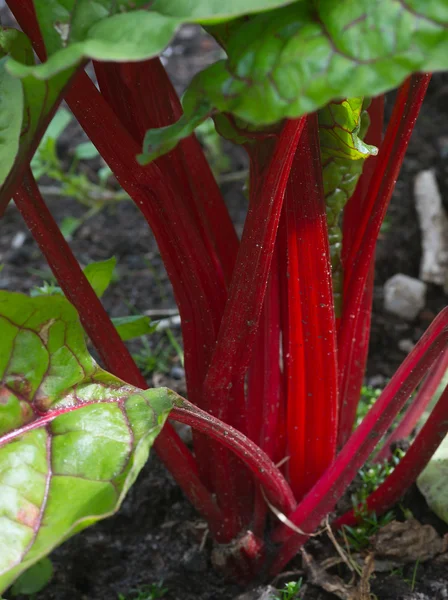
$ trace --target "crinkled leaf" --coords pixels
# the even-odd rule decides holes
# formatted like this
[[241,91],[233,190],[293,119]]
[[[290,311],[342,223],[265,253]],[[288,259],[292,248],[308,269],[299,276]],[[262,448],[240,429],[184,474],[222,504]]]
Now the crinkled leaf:
[[116,264],[115,256],[103,261],[99,261],[91,263],[84,268],[84,273],[98,297],[102,296],[108,287],[112,279],[113,274]]
[[319,111],[319,132],[321,151],[324,159],[328,157],[341,158],[353,160],[364,159],[372,154],[376,155],[378,151],[376,147],[364,143],[360,137],[361,121],[361,117],[364,101],[364,97],[358,97],[332,102]]
[[171,407],[170,392],[165,389],[140,391],[102,370],[87,352],[83,332],[76,312],[64,297],[57,296],[29,298],[20,294],[0,292],[0,594],[23,572],[46,555],[56,546],[73,534],[116,511],[146,460],[151,446],[166,420]]
[[28,595],[37,593],[43,589],[50,581],[53,575],[53,565],[48,557],[45,557],[33,565],[18,577],[11,589],[11,591],[14,596],[23,594]]
[[134,315],[130,316],[112,318],[113,323],[122,340],[126,341],[134,338],[153,333],[157,329],[157,325],[152,324],[149,317],[142,315]]
[[448,523],[448,435],[437,450],[426,467],[417,480],[417,484],[421,492],[425,498],[431,510],[441,519]]
[[332,273],[334,300],[336,316],[340,316],[342,304],[343,273],[341,263],[342,233],[340,225],[341,215],[345,205],[353,193],[362,171],[364,160],[371,155],[376,155],[378,151],[376,147],[366,144],[361,140],[368,126],[369,117],[367,112],[364,108],[364,100],[361,96],[340,101],[332,102],[318,112],[319,120],[319,133],[323,172],[324,189],[330,251],[332,267]]
[[12,77],[5,69],[5,59],[1,59],[0,62],[0,187],[4,183],[15,161],[19,148],[19,140],[22,126],[23,112],[23,92],[21,82]]
[[398,85],[412,72],[441,70],[448,67],[448,39],[445,0],[414,0],[410,6],[401,0],[357,0],[341,0],[337,2],[333,0],[304,0],[276,10],[256,15],[246,21],[241,20],[227,41],[228,59],[217,62],[197,75],[193,80],[185,97],[185,119],[193,119],[207,102],[218,112],[229,112],[250,123],[262,125],[272,124],[284,118],[295,118],[319,108],[335,99],[379,94]]
[[[23,99],[17,98],[17,109],[22,111],[19,138],[11,144],[12,153],[16,157],[12,165],[10,160],[2,164],[3,186],[0,192],[0,212],[6,206],[15,190],[17,182],[17,175],[30,160],[44,132],[51,114],[55,106],[59,102],[62,91],[75,71],[65,71],[57,75],[48,81],[39,81],[30,76],[25,76],[20,82],[16,80],[10,81],[13,90],[19,85],[22,89]],[[0,56],[9,56],[25,64],[34,64],[34,58],[31,45],[25,34],[16,30],[0,27]],[[10,57],[5,64],[8,70],[11,62]],[[17,150],[17,142],[19,142],[19,146]],[[17,113],[14,119],[18,118]]]

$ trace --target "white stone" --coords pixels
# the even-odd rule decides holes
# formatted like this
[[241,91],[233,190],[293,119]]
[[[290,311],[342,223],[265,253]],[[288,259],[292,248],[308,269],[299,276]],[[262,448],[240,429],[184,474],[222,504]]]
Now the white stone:
[[448,287],[448,218],[443,208],[442,199],[438,187],[436,178],[433,170],[423,170],[416,176],[414,184],[414,192],[417,212],[422,234],[422,259],[420,267],[420,279],[426,282],[444,286],[446,291]]
[[386,311],[407,320],[414,320],[425,305],[425,299],[427,286],[424,282],[409,276],[402,274],[397,274],[387,280],[384,286],[384,307]]

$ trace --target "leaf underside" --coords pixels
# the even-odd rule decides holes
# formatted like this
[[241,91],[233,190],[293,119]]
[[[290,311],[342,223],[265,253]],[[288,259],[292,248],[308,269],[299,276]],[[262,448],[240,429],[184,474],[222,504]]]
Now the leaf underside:
[[87,352],[83,332],[76,312],[64,297],[57,296],[29,298],[20,294],[0,291],[0,592],[7,588],[17,576],[70,536],[116,511],[146,460],[151,446],[167,418],[171,405],[169,392],[163,388],[141,391],[127,384],[101,369]]

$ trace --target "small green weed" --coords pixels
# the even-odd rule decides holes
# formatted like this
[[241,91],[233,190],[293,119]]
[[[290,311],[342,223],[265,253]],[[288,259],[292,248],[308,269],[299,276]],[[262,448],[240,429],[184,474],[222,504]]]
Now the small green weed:
[[153,347],[149,340],[145,338],[141,338],[142,347],[140,351],[133,354],[133,358],[137,365],[144,375],[149,375],[156,372],[161,373],[168,373],[173,364],[173,356],[177,356],[181,364],[183,364],[183,353],[182,349],[171,330],[166,329],[157,344]]
[[286,583],[282,590],[279,590],[279,595],[275,596],[275,600],[295,600],[300,596],[298,596],[302,588],[303,583],[303,579],[301,577],[298,581],[294,582],[290,582]]
[[356,527],[344,526],[345,536],[351,548],[356,552],[358,552],[368,547],[371,543],[371,539],[378,531],[382,527],[383,527],[389,523],[395,518],[395,514],[392,510],[379,517],[379,519],[375,513],[365,514],[362,515],[359,523]]
[[417,576],[418,568],[421,561],[417,560],[414,565],[411,578],[406,578],[404,574],[404,566],[401,566],[390,571],[390,575],[396,576],[402,579],[406,583],[408,584],[412,592],[414,592],[417,581]]
[[68,239],[83,222],[95,215],[107,204],[130,199],[125,192],[109,189],[108,185],[111,172],[106,165],[93,175],[97,182],[91,180],[80,167],[81,161],[90,160],[99,156],[97,151],[91,142],[79,144],[75,149],[72,161],[68,171],[63,165],[57,154],[57,140],[72,119],[71,113],[62,107],[56,114],[45,134],[33,158],[31,165],[34,177],[38,181],[45,176],[52,180],[56,185],[40,186],[41,192],[46,196],[55,196],[72,197],[88,208],[82,218],[68,217],[61,223],[61,230]]
[[395,518],[395,511],[390,511],[380,517],[375,514],[368,511],[366,502],[368,497],[381,485],[392,472],[404,454],[400,449],[396,449],[391,460],[380,463],[369,464],[359,471],[359,475],[361,483],[355,494],[352,495],[352,504],[359,520],[358,526],[354,527],[344,526],[347,540],[350,545],[355,551],[359,551],[369,546],[372,537],[377,533],[380,528],[385,526]]
[[357,416],[355,426],[356,427],[359,425],[382,392],[381,388],[376,388],[369,386],[362,386],[361,391],[361,395],[360,400],[358,404],[357,411]]

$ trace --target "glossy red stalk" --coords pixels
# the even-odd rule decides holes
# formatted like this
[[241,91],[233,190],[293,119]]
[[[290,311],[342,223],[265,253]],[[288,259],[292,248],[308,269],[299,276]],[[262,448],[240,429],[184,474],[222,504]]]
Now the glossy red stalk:
[[[312,533],[324,517],[332,511],[336,503],[355,476],[360,467],[364,464],[381,438],[387,431],[415,388],[434,363],[441,352],[448,347],[448,307],[438,315],[418,343],[399,368],[380,397],[338,455],[334,462],[305,497],[294,512],[287,516],[296,526],[308,534]],[[293,533],[286,525],[281,525],[273,532],[272,539],[278,542],[285,541],[271,568],[271,573],[277,573],[291,559],[309,536]]]
[[[270,277],[264,300],[260,323],[255,342],[253,354],[248,376],[247,409],[248,436],[264,450],[270,458],[274,461],[276,447],[282,383],[282,376],[280,368],[280,316],[278,262],[278,252],[275,247],[272,261],[272,265]],[[256,488],[255,492],[252,529],[260,537],[263,533],[268,509],[260,489]]]
[[[98,298],[92,288],[43,200],[32,174],[28,171],[15,196],[15,203],[46,259],[64,293],[77,310],[84,328],[108,369],[117,376],[137,387],[145,389],[147,385]],[[204,517],[208,519],[212,528],[218,531],[222,517],[213,499],[199,479],[195,461],[170,424],[166,424],[163,430],[155,441],[155,449],[191,502]]]
[[[70,107],[92,141],[113,170],[122,186],[132,197],[150,225],[155,236],[174,290],[181,317],[186,372],[189,395],[193,401],[207,410],[212,411],[209,396],[201,390],[204,376],[215,345],[222,309],[226,295],[215,274],[198,231],[188,210],[154,162],[143,168],[138,165],[134,157],[138,153],[137,146],[127,135],[112,110],[97,91],[91,80],[78,78],[67,100]],[[215,489],[219,503],[225,514],[219,533],[219,541],[228,542],[237,535],[241,527],[235,482],[236,469],[225,449],[217,447],[214,468],[221,473],[215,480],[209,480],[209,472],[202,469],[202,475],[207,483],[211,482],[222,486]],[[128,148],[117,139],[119,133],[128,137],[127,141],[131,149],[128,157]],[[111,149],[106,131],[114,131],[113,145]],[[125,148],[126,168],[114,159],[120,159]],[[129,177],[133,172],[136,176],[137,187],[129,183]],[[205,449],[206,457],[209,450]]]
[[[383,484],[367,498],[367,510],[376,512],[379,516],[397,503],[409,487],[417,478],[426,466],[448,432],[448,386],[447,386],[438,401],[425,424],[404,456]],[[338,528],[344,525],[357,525],[356,513],[352,510],[334,521],[333,527]]]
[[[292,160],[303,126],[303,120],[286,122],[265,169],[257,198],[252,187],[251,200],[235,268],[214,354],[204,384],[204,394],[209,400],[209,410],[213,415],[235,427],[243,433],[247,433],[247,420],[251,416],[246,414],[245,405],[244,385],[258,326],[268,280],[283,197]],[[218,462],[214,465],[216,470],[215,487],[219,498],[227,500],[225,512],[230,514],[237,504],[230,496],[237,497],[236,489],[232,490],[232,485],[236,485],[242,502],[238,512],[248,516],[246,499],[252,497],[251,482],[235,473],[236,481],[231,479],[226,463]]]
[[[222,227],[218,229],[218,243],[215,237],[195,191],[200,188],[189,175],[185,159],[187,145],[191,164],[206,162],[198,144],[191,140],[181,143],[167,155],[159,158],[155,163],[173,190],[173,203],[163,203],[166,221],[165,230],[177,236],[179,247],[184,243],[183,255],[172,256],[173,263],[194,264],[197,259],[195,252],[210,258],[211,266],[209,277],[219,282],[220,298],[215,303],[216,312],[213,339],[204,334],[197,314],[192,310],[191,301],[181,301],[179,306],[182,319],[189,323],[189,329],[202,333],[199,337],[188,336],[183,340],[187,356],[196,355],[199,359],[191,370],[189,360],[186,371],[189,396],[201,407],[207,408],[207,398],[203,397],[201,392],[212,345],[216,339],[218,324],[221,318],[226,296],[226,285],[224,281],[224,268],[214,248],[223,242],[221,237],[223,233],[229,236],[229,243],[225,253],[227,275],[234,262],[234,255],[229,265],[229,256],[232,251],[237,252],[232,243],[236,234],[220,194],[211,190],[211,201],[206,205],[222,220]],[[176,94],[158,58],[138,63],[94,63],[101,92],[122,123],[140,147],[147,129],[168,125],[179,118],[182,111]],[[194,434],[195,449],[202,477],[211,485],[212,456],[210,442],[199,434]],[[202,292],[197,306],[207,309],[207,299]],[[183,298],[179,291],[181,281],[172,281],[177,298]],[[201,337],[209,342],[207,348],[197,349]],[[222,448],[218,448],[217,461],[223,462]],[[153,217],[147,222],[157,231],[157,225]],[[193,230],[194,235],[189,245],[188,238]],[[168,258],[162,253],[165,263]],[[163,215],[162,206],[158,214]],[[191,275],[184,278],[191,281]]]
[[331,268],[319,146],[317,116],[312,114],[306,118],[306,122],[292,166],[285,197],[285,213],[287,233],[287,320],[288,338],[283,357],[286,376],[287,431],[289,460],[287,466],[292,487],[297,498],[301,498],[311,488],[335,457],[336,445],[338,403],[337,390],[336,336],[331,275]]
[[219,332],[218,340],[207,375],[204,386],[204,393],[210,397],[212,414],[227,422],[238,421],[237,412],[241,410],[240,406],[229,407],[229,401],[233,384],[241,385],[249,366],[253,346],[259,322],[271,264],[278,224],[286,186],[294,154],[303,129],[304,119],[293,121],[287,121],[279,137],[260,189],[260,195],[256,206],[250,205],[245,225],[236,265],[223,318]]
[[264,450],[271,458],[274,456],[275,438],[278,426],[278,414],[280,399],[281,381],[280,358],[280,314],[278,270],[278,253],[274,248],[271,273],[264,300],[262,313],[254,347],[251,364],[248,376],[247,410],[248,418],[248,436]]
[[385,441],[381,449],[375,457],[375,462],[381,462],[391,457],[391,449],[392,445],[400,440],[407,439],[412,433],[428,406],[431,402],[448,368],[448,352],[443,352],[439,357],[436,363],[426,377],[411,404],[403,416],[400,422],[397,426]]
[[[193,386],[196,391],[201,387],[204,370],[210,359],[210,354],[215,342],[225,297],[223,290],[214,274],[213,267],[191,215],[156,163],[143,167],[139,166],[135,159],[139,147],[126,131],[111,108],[85,74],[77,78],[66,100],[76,117],[113,171],[123,188],[128,192],[151,226],[172,283],[181,314],[187,371],[195,380]],[[113,130],[113,136],[108,135]]]
[[[193,215],[196,224],[207,247],[207,251],[214,263],[218,275],[222,272],[229,283],[232,274],[239,243],[236,233],[220,191],[199,143],[194,134],[177,145],[169,154],[159,158],[157,162],[161,168],[169,173],[171,183],[176,185],[179,193]],[[102,94],[113,108],[128,131],[141,147],[145,133],[149,129],[165,126],[178,120],[183,113],[178,97],[160,60],[157,58],[137,63],[95,63],[95,69]]]
[[428,86],[430,75],[412,75],[400,88],[389,125],[378,155],[375,168],[370,181],[368,192],[363,203],[362,219],[358,226],[345,261],[343,313],[338,336],[339,386],[341,402],[341,409],[338,441],[340,448],[351,434],[356,415],[356,403],[351,395],[348,402],[349,388],[353,362],[356,356],[356,333],[362,305],[362,299],[373,260],[377,238],[401,167],[410,137]]

